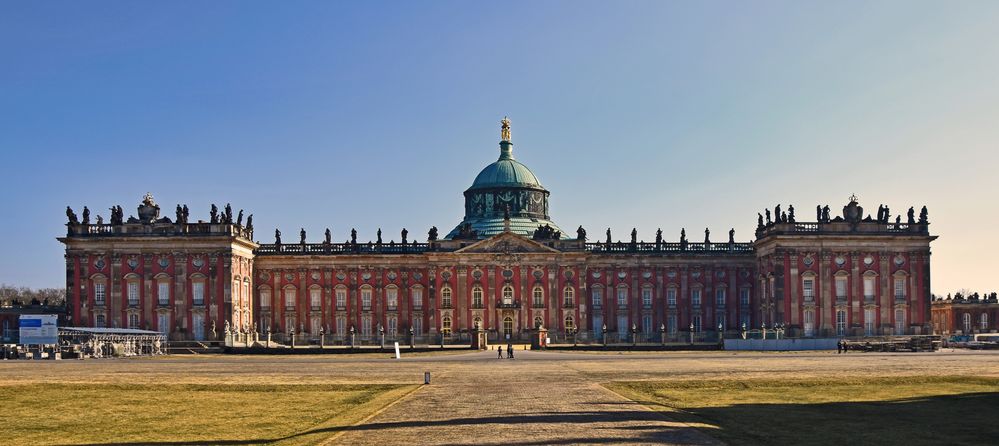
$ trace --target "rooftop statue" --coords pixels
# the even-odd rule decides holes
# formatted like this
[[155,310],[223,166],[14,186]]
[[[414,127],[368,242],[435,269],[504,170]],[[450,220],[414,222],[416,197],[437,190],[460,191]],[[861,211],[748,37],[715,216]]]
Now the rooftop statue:
[[711,244],[710,243],[710,230],[707,228],[705,228],[705,232],[704,230],[705,236],[704,241],[705,245]]
[[78,218],[77,216],[73,211],[70,206],[66,206],[66,213],[68,220],[68,224],[73,225],[79,224]]
[[577,240],[585,242],[587,238],[585,229],[580,225],[577,229]]
[[403,228],[401,232],[401,242],[402,244],[406,244],[407,243],[408,231],[406,228]]
[[782,216],[781,208],[780,204],[779,204],[775,206],[773,217],[776,223],[781,223],[781,214]]
[[794,207],[793,205],[789,205],[788,210],[788,217],[787,222],[791,223],[795,223],[795,214]]
[[218,224],[219,222],[219,214],[218,207],[214,204],[211,205],[210,216],[210,223],[213,224]]
[[612,243],[611,229],[609,227],[606,232],[606,242],[608,245]]
[[331,230],[328,228],[325,229],[324,238],[324,243],[327,244],[331,244]]
[[147,193],[138,207],[137,210],[139,218],[139,222],[146,224],[151,223],[159,219],[160,207],[155,202],[151,193]]
[[510,120],[505,116],[501,121],[501,141],[511,141],[511,137]]
[[830,209],[828,205],[827,205],[822,208],[822,221],[828,223],[830,220]]
[[281,232],[279,229],[275,229],[275,243],[276,245],[280,245],[281,243]]
[[761,213],[758,213],[758,229],[760,229],[764,227],[764,223],[763,216]]
[[633,244],[637,243],[637,229],[635,228],[634,227],[631,233],[631,243]]
[[438,238],[438,230],[436,226],[432,226],[428,232],[428,242],[433,242],[437,240]]
[[300,244],[303,244],[303,246],[306,242],[306,232],[303,227],[302,229],[301,227],[300,234]]
[[184,223],[183,222],[183,210],[180,204],[177,204],[176,207],[175,214],[176,218],[175,219],[175,223],[180,224]]
[[224,222],[226,224],[232,224],[233,222],[233,215],[231,206],[228,202],[224,209],[224,217],[225,215]]
[[376,243],[380,245],[382,244],[382,232],[380,228],[378,228],[377,233],[376,232],[377,236]]
[[236,225],[238,226],[242,226],[243,217],[244,215],[244,211],[241,209],[240,209],[237,216]]
[[91,224],[90,223],[90,212],[87,206],[84,206],[82,214],[82,224],[87,225]]
[[97,215],[96,220],[97,225],[103,225],[104,223],[103,217],[101,215]]
[[729,232],[729,244],[733,244],[735,243],[734,239],[735,231],[733,227]]
[[820,205],[817,205],[816,208],[816,222],[821,222],[822,220],[822,209]]
[[352,228],[351,233],[351,244],[356,245],[357,243],[357,233],[356,229]]
[[921,209],[919,216],[919,223],[922,224],[927,224],[928,222],[928,211],[926,206],[924,204]]
[[766,221],[766,225],[768,226],[772,224],[771,213],[772,212],[768,209],[765,209]]
[[908,223],[911,224],[915,224],[914,207],[910,207],[907,213]]
[[662,241],[662,232],[661,228],[658,228],[656,234],[656,244],[657,246],[661,245]]
[[[253,222],[252,224],[253,218],[253,214],[250,214],[247,218],[246,230],[251,231],[253,230]],[[185,219],[187,218],[185,215]]]

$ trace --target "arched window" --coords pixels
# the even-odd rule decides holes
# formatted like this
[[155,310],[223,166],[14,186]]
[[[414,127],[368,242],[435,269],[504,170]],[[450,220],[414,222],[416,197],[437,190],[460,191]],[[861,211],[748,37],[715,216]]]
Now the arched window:
[[641,293],[642,304],[644,308],[652,308],[652,288],[648,286],[642,288]]
[[534,319],[534,327],[537,328],[543,326],[543,318],[540,316],[535,316]]
[[963,326],[963,330],[964,334],[967,334],[971,332],[971,317],[970,313],[964,313],[962,317]]
[[503,332],[507,340],[512,336],[513,330],[513,320],[510,316],[503,319]]
[[[192,279],[192,303],[196,306],[201,306],[205,304],[205,277],[199,276],[198,278]],[[138,303],[138,282],[133,282],[129,282],[129,295],[130,303],[131,305],[133,289],[132,288],[133,283],[135,284],[135,298],[136,306]]]
[[804,336],[809,337],[814,336],[815,320],[815,312],[812,310],[806,310],[804,313]]
[[413,310],[421,310],[423,306],[423,290],[422,286],[414,286],[410,291],[411,295],[412,305]]
[[371,309],[373,289],[369,286],[366,285],[360,289],[361,297],[361,304],[362,310],[367,311]]
[[837,335],[842,336],[846,336],[847,318],[847,312],[844,310],[836,310],[836,329]]
[[594,287],[591,289],[592,301],[592,306],[594,309],[598,309],[602,308],[603,294],[603,288],[599,287]]
[[442,327],[441,331],[443,335],[447,337],[451,336],[452,330],[452,320],[450,316],[446,315],[442,319]]
[[347,289],[344,285],[339,285],[335,290],[336,307],[338,310],[342,310],[346,308],[347,296]]
[[321,288],[317,285],[315,285],[309,289],[310,299],[310,305],[311,309],[316,310],[320,309],[321,305]]
[[388,325],[387,332],[389,336],[394,338],[397,333],[398,326],[398,322],[396,316],[392,316],[388,318]]
[[483,308],[483,290],[481,286],[475,285],[472,290],[472,304],[473,308]]
[[980,316],[980,330],[984,331],[988,329],[988,314],[983,312]]
[[390,286],[385,289],[386,301],[387,310],[391,311],[396,310],[398,305],[398,288],[394,286]]
[[444,286],[441,290],[441,308],[451,308],[452,304],[452,289],[448,286]]
[[533,306],[536,308],[544,307],[544,296],[543,289],[539,286],[535,286],[532,291]]
[[288,310],[294,310],[295,306],[296,296],[296,290],[292,287],[288,287],[284,289],[285,303],[285,308]]
[[574,289],[570,286],[566,286],[563,291],[563,303],[565,307],[570,307],[574,305]]
[[512,305],[514,298],[514,291],[513,286],[507,285],[502,288],[502,303],[505,305]]
[[567,315],[564,320],[564,327],[565,331],[570,332],[574,331],[575,328],[574,319],[572,315]]

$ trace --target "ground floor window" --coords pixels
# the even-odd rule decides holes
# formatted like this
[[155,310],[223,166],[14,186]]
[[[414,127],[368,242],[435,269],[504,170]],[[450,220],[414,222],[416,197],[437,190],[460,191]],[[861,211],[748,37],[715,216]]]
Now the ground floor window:
[[845,310],[836,310],[836,332],[838,336],[846,336],[847,320],[847,314]]
[[804,336],[809,337],[814,336],[815,312],[811,310],[807,310],[804,314]]
[[372,332],[372,322],[370,316],[362,316],[361,333],[364,336],[370,336]]
[[106,326],[105,316],[103,314],[99,314],[95,316],[95,321],[94,326],[97,328],[105,328]]
[[346,332],[346,318],[342,316],[336,317],[336,327],[335,329],[338,336],[344,336]]
[[161,313],[159,315],[158,313],[157,328],[158,331],[165,334],[169,332],[169,314]]
[[564,327],[567,332],[569,332],[573,331],[575,327],[574,323],[574,319],[573,316],[569,315],[565,317],[564,323]]
[[875,319],[876,317],[874,309],[865,309],[864,318],[864,330],[866,336],[872,336],[875,332]]
[[393,316],[394,317],[389,317],[388,322],[388,334],[391,336],[395,336],[397,332],[398,325],[397,318]]
[[504,335],[508,340],[513,334],[513,320],[510,316],[503,319],[503,331]]
[[450,336],[452,332],[452,320],[450,316],[444,316],[442,319],[442,326],[441,333],[445,336]]
[[672,334],[676,334],[678,330],[678,319],[676,314],[672,314],[667,317],[667,331]]
[[747,330],[751,328],[750,314],[746,313],[741,313],[740,316],[740,327],[741,329],[745,329]]
[[592,325],[595,335],[602,335],[603,317],[599,315],[593,315],[592,320]]
[[963,316],[963,332],[966,334],[971,332],[971,317],[970,313],[964,313]]
[[319,316],[313,316],[310,321],[310,327],[311,331],[310,332],[314,335],[318,335],[320,331],[321,324],[321,320]]
[[[199,313],[192,314],[192,332],[194,339],[199,341],[204,340],[204,326],[205,322],[204,319],[204,315]],[[138,316],[136,313],[136,322],[136,326],[138,323]]]
[[130,313],[128,316],[128,328],[134,329],[139,328],[139,315],[136,313]]
[[422,319],[418,317],[413,320],[412,325],[413,333],[418,336],[423,334],[422,325]]
[[980,330],[984,331],[988,329],[988,314],[984,313],[983,312],[980,316]]
[[642,332],[646,334],[651,334],[653,329],[652,324],[652,316],[647,314],[642,316]]
[[623,336],[627,334],[628,330],[628,317],[625,315],[619,315],[617,318],[617,328],[619,335]]
[[905,317],[905,313],[904,309],[895,309],[895,335],[904,335],[906,322]]
[[692,320],[693,326],[693,331],[696,332],[701,332],[702,330],[702,317],[699,315],[695,315]]

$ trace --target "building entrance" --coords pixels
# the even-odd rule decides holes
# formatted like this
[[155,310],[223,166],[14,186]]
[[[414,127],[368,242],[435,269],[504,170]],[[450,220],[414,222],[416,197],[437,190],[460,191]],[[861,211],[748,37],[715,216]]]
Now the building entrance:
[[513,336],[513,318],[508,316],[503,319],[503,331],[505,339],[511,339]]

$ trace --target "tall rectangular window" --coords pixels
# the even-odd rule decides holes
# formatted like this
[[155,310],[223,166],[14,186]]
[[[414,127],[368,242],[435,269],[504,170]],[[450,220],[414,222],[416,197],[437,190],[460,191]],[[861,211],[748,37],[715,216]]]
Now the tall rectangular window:
[[479,286],[475,286],[472,290],[472,308],[483,308],[483,289]]
[[128,328],[135,329],[139,328],[139,315],[136,313],[130,313],[128,316]]
[[361,302],[362,310],[371,310],[372,294],[372,290],[366,288],[361,290]]
[[335,294],[336,292],[336,305],[337,309],[342,310],[346,308],[347,294],[347,290],[344,288],[337,288]]
[[289,310],[294,310],[295,306],[296,297],[296,293],[294,289],[290,288],[284,290],[285,298],[285,308]]
[[676,306],[677,302],[677,289],[674,287],[670,287],[666,289],[666,300],[668,306]]
[[652,306],[652,287],[646,287],[642,289],[642,306],[648,308]]
[[905,311],[902,309],[896,309],[894,313],[895,321],[895,335],[902,335],[906,334],[905,331],[906,320],[905,315]]
[[105,328],[106,324],[105,315],[101,314],[99,314],[95,316],[95,321],[94,326],[97,328]]
[[271,293],[269,289],[261,289],[260,292],[260,302],[262,308],[269,308],[271,305]]
[[620,287],[622,288],[617,288],[617,304],[619,307],[623,307],[627,306],[628,291],[627,288]]
[[398,289],[394,288],[387,288],[386,291],[386,304],[388,310],[393,311],[397,309],[398,305]]
[[692,305],[695,306],[700,306],[701,304],[701,290],[699,289],[693,289],[691,292],[691,297]]
[[863,282],[864,298],[868,301],[873,301],[875,298],[875,277],[864,277]]
[[595,336],[602,336],[602,328],[604,323],[602,315],[593,315],[591,319],[592,319],[593,329]]
[[699,315],[694,315],[692,321],[694,329],[694,332],[701,332],[702,328],[702,317]]
[[652,316],[647,314],[642,316],[642,332],[645,334],[651,334],[653,329],[652,324]]
[[336,319],[336,325],[335,330],[337,335],[341,337],[345,335],[347,328],[346,318],[342,316],[338,316]]
[[618,315],[617,320],[617,327],[619,335],[626,335],[630,328],[628,325],[628,317],[625,315]]
[[847,296],[847,278],[842,276],[835,278],[835,284],[836,300],[846,300]]
[[595,287],[591,289],[592,299],[592,304],[593,308],[597,309],[602,308],[602,304],[603,298],[602,288]]
[[815,312],[811,310],[807,310],[804,314],[804,336],[809,337],[814,336]]
[[896,300],[904,300],[906,295],[905,290],[905,284],[906,280],[903,278],[895,278],[894,283],[894,295]]
[[106,293],[106,287],[105,283],[94,283],[94,291],[95,305],[101,306],[105,305]]
[[314,310],[320,309],[321,305],[321,289],[310,289],[310,307]]
[[421,310],[423,305],[423,297],[422,288],[416,287],[418,288],[412,288],[411,290],[412,306],[414,310]]
[[749,288],[741,288],[740,291],[740,306],[748,307],[750,302],[750,292],[751,292]]
[[414,335],[418,336],[422,335],[423,332],[422,327],[423,323],[421,318],[417,318],[413,320],[412,325]]
[[667,331],[671,334],[677,333],[678,329],[678,320],[677,315],[673,314],[667,315]]
[[128,304],[130,306],[139,306],[139,282],[128,282],[127,286]]
[[158,302],[160,306],[165,306],[169,305],[169,282],[165,281],[158,282]]
[[362,316],[362,321],[361,334],[364,336],[370,336],[372,333],[372,321],[370,316]]
[[204,305],[205,286],[204,282],[199,282],[192,283],[192,295],[193,305],[199,306]]
[[815,282],[813,278],[804,278],[803,281],[803,297],[806,302],[810,302],[814,301],[815,295],[815,291],[814,286]]
[[870,336],[875,334],[875,322],[876,314],[874,309],[864,309],[864,325],[865,335]]
[[389,317],[388,320],[387,332],[390,336],[394,337],[397,332],[397,318],[395,317]]
[[726,289],[722,288],[716,290],[716,307],[724,307],[726,303]]
[[836,310],[836,331],[838,336],[845,336],[847,327],[847,312],[844,310]]
[[159,313],[157,319],[157,331],[164,334],[169,333],[170,328],[169,325],[170,318],[169,314],[165,313]]
[[749,313],[745,312],[741,312],[739,316],[740,329],[751,329],[751,322]]

